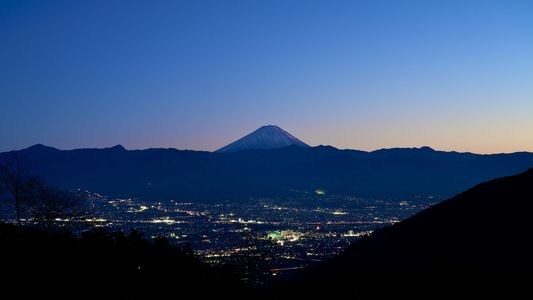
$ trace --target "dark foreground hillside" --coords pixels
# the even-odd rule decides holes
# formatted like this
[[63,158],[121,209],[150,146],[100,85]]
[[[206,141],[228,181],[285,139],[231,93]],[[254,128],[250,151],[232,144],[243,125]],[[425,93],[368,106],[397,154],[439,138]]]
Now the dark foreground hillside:
[[295,280],[277,287],[276,293],[291,294],[301,296],[342,296],[346,299],[368,299],[388,297],[431,298],[469,296],[473,298],[498,295],[506,298],[523,293],[522,299],[530,298],[533,293],[533,286],[530,280],[533,268],[533,169],[522,174],[490,181],[479,185],[451,199],[434,206],[396,225],[384,228],[356,243],[335,259],[307,271]]
[[0,223],[0,233],[1,265],[0,272],[1,294],[23,297],[38,296],[40,300],[49,296],[74,299],[82,298],[147,299],[155,299],[161,297],[176,299],[182,298],[199,299],[216,297],[217,299],[238,298],[243,294],[243,288],[236,274],[230,269],[221,268],[217,269],[203,265],[196,260],[189,250],[169,246],[166,240],[158,239],[153,243],[146,242],[136,231],[127,236],[120,233],[108,233],[101,231],[88,232],[77,238],[66,232],[57,232],[51,233],[35,229],[21,227]]

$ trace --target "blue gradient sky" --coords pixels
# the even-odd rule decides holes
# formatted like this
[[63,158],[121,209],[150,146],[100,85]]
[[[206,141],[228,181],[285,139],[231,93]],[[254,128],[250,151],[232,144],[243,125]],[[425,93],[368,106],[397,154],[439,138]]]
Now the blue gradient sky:
[[0,1],[0,151],[22,148],[39,142],[60,148],[99,147],[121,144],[128,148],[167,147],[214,150],[264,124],[277,124],[311,145],[330,144],[337,147],[370,150],[383,147],[406,147],[428,145],[438,149],[488,153],[533,150],[533,2],[529,1],[159,1],[4,1]]

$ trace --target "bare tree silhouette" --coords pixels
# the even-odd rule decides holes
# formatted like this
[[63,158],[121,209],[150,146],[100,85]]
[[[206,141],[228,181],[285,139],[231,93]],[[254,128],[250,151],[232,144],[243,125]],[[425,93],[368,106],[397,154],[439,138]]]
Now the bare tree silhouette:
[[68,225],[77,218],[84,215],[85,211],[83,210],[84,199],[81,194],[57,188],[47,184],[41,180],[35,185],[33,195],[26,204],[27,206],[27,210],[30,214],[35,222],[38,222],[44,225],[46,229],[50,229],[53,225],[59,221],[63,224]]
[[23,156],[15,152],[13,152],[0,166],[0,186],[4,191],[0,195],[5,196],[5,200],[15,205],[16,217],[18,225],[22,225],[21,217],[23,210],[23,205],[28,202],[33,195],[34,195],[35,189],[41,181],[39,177],[32,174],[30,170],[30,164]]

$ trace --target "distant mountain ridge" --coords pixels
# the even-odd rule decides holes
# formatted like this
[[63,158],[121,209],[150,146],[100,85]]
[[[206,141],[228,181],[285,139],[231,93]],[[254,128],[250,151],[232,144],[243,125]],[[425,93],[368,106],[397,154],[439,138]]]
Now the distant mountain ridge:
[[293,145],[306,148],[311,147],[276,125],[267,125],[261,127],[253,132],[215,151],[221,153],[230,152],[234,152],[246,150],[271,149],[281,148]]
[[[14,152],[29,158],[36,171],[57,185],[70,188],[83,188],[111,196],[124,197],[137,197],[154,201],[163,200],[204,201],[243,200],[252,197],[280,197],[293,194],[293,190],[302,191],[324,190],[329,194],[347,195],[371,198],[403,199],[429,195],[441,197],[448,197],[478,183],[498,177],[519,173],[533,166],[533,153],[524,153],[481,155],[469,153],[446,152],[425,148],[384,149],[371,152],[352,150],[340,150],[330,146],[302,147],[293,145],[283,148],[240,151],[226,153],[169,149],[126,150],[120,145],[110,148],[92,149],[61,150],[41,145],[35,146]],[[12,153],[0,153],[0,162]]]

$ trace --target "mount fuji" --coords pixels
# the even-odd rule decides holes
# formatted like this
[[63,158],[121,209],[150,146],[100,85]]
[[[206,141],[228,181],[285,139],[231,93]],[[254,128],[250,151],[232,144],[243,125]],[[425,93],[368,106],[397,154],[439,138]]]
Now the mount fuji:
[[294,145],[305,148],[309,148],[310,146],[300,140],[276,125],[267,125],[261,127],[253,132],[215,151],[222,153],[235,152],[245,150],[268,149],[273,149],[282,148]]

